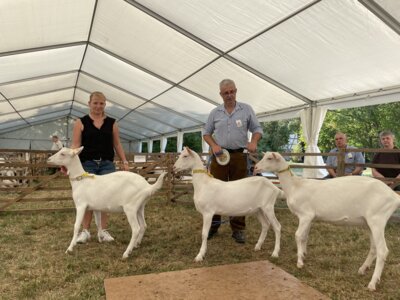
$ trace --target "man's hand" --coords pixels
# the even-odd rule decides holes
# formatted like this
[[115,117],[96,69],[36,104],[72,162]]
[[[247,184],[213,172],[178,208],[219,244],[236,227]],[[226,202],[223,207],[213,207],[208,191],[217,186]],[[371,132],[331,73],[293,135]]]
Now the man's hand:
[[247,148],[248,152],[253,153],[255,153],[257,150],[257,143],[255,142],[250,142],[247,144]]
[[215,156],[218,156],[222,154],[223,152],[222,153],[222,148],[218,145],[216,143],[216,145],[212,147],[212,150]]

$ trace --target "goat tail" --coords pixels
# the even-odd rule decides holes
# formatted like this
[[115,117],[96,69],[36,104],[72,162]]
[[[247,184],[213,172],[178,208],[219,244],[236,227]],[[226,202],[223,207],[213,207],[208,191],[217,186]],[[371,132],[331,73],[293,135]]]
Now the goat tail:
[[156,191],[157,191],[162,188],[163,182],[163,180],[165,176],[168,173],[166,172],[162,172],[155,183],[151,186],[151,192],[150,192],[152,196]]

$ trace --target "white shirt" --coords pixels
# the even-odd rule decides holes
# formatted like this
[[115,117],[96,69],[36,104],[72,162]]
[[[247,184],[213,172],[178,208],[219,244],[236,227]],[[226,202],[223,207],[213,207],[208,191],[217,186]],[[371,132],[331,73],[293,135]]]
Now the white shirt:
[[51,150],[60,150],[63,146],[62,142],[59,140],[57,142],[53,142],[53,144]]

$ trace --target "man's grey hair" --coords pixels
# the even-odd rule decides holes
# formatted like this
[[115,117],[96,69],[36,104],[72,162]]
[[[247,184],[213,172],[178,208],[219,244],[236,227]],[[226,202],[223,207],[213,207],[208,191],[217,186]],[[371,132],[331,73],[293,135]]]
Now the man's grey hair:
[[394,140],[395,136],[390,130],[385,130],[381,132],[380,131],[379,136],[380,140],[382,137],[388,136],[392,136]]
[[335,137],[338,135],[344,136],[347,140],[347,135],[344,133],[340,131],[339,131],[335,133]]
[[236,86],[234,81],[231,79],[223,79],[219,84],[219,86],[220,88],[225,85],[230,84],[232,84]]

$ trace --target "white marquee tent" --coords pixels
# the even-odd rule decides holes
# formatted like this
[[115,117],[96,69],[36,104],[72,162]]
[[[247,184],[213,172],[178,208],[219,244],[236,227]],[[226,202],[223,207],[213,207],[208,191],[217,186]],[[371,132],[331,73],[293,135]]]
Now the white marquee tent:
[[[218,93],[218,83],[225,78],[235,79],[238,89],[238,100],[250,103],[261,121],[298,117],[303,109],[308,108],[303,124],[318,124],[317,118],[311,112],[333,109],[400,101],[400,1],[392,0],[193,0],[0,0],[0,148],[25,148],[27,139],[31,148],[44,147],[31,141],[42,135],[47,138],[56,132],[65,140],[69,140],[72,119],[86,114],[88,97],[93,90],[102,91],[108,98],[107,113],[118,120],[123,141],[133,143],[158,140],[165,146],[167,137],[177,136],[180,146],[183,132],[200,131],[211,109],[223,102]],[[316,145],[315,135],[320,129],[311,127],[307,131],[311,135],[308,139]]]

